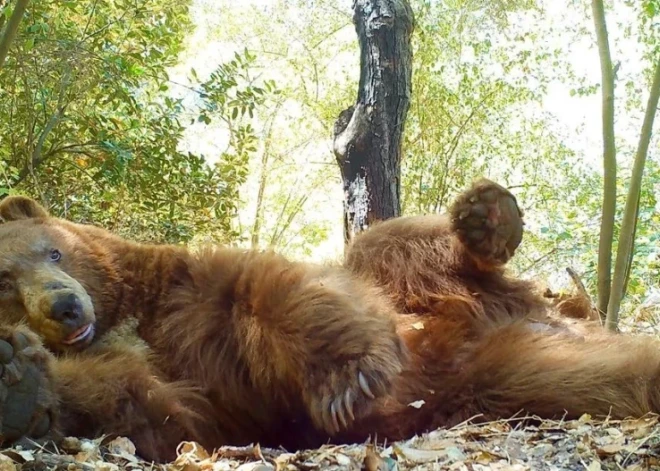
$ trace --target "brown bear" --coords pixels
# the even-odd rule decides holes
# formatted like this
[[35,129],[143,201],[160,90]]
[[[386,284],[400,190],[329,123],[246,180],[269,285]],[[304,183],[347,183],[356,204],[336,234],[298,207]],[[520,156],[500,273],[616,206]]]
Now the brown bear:
[[214,247],[194,253],[182,247],[135,244],[115,236],[102,229],[50,217],[40,205],[25,197],[9,197],[0,207],[0,322],[0,437],[5,445],[24,438],[121,434],[133,439],[141,456],[158,461],[172,458],[180,441],[193,439],[208,448],[251,443],[295,449],[333,442],[363,441],[369,437],[395,440],[478,416],[487,420],[525,412],[543,417],[575,417],[585,413],[622,417],[660,411],[660,343],[654,339],[610,334],[588,322],[565,318],[530,282],[509,277],[504,268],[523,238],[522,214],[513,195],[497,184],[484,179],[458,197],[448,215],[402,217],[377,224],[354,240],[342,268],[290,262],[275,254]]

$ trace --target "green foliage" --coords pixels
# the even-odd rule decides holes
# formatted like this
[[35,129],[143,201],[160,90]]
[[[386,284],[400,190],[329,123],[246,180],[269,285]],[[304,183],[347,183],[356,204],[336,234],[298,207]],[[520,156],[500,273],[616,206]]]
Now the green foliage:
[[546,132],[547,116],[530,116],[528,109],[541,101],[550,77],[548,64],[561,65],[559,49],[549,50],[543,44],[543,33],[531,21],[525,26],[504,25],[502,20],[513,14],[534,19],[537,13],[532,2],[509,2],[496,11],[486,10],[489,14],[484,16],[483,5],[459,1],[452,2],[452,8],[436,2],[413,1],[417,27],[414,37],[414,95],[407,126],[403,180],[404,212],[411,213],[437,212],[443,209],[456,192],[465,187],[476,177],[489,174],[496,178],[519,182],[522,175],[528,175],[540,158],[538,150],[550,149],[563,154],[570,154],[555,137]]
[[[209,39],[220,41],[230,51],[242,51],[247,47],[256,57],[250,66],[251,74],[263,77],[265,90],[269,97],[255,112],[255,128],[260,144],[250,159],[248,179],[240,195],[238,229],[243,238],[248,239],[253,247],[272,247],[290,256],[309,257],[323,244],[333,245],[335,239],[341,242],[341,231],[337,237],[336,229],[341,230],[341,182],[328,141],[337,115],[353,97],[359,73],[357,39],[351,22],[350,9],[339,10],[336,1],[315,1],[312,8],[306,0],[276,0],[263,6],[224,0],[213,0],[201,3],[200,17],[210,30]],[[223,14],[223,20],[214,25],[214,15]]]
[[244,55],[218,69],[208,80],[199,84],[199,117],[208,123],[212,116],[221,117],[234,126],[229,147],[211,166],[204,157],[179,150],[184,131],[184,102],[166,93],[171,86],[167,69],[175,65],[191,30],[187,2],[164,0],[137,4],[121,0],[114,2],[85,1],[75,2],[33,2],[5,66],[0,72],[0,93],[5,97],[0,104],[0,135],[8,137],[0,142],[2,191],[28,193],[41,199],[56,214],[102,225],[142,240],[189,241],[196,234],[212,234],[217,239],[228,241],[237,237],[231,223],[235,214],[238,189],[245,180],[247,155],[255,150],[253,129],[241,118],[246,111],[251,115],[265,91],[242,84],[241,79],[252,57]]
[[[342,253],[342,189],[332,149],[332,131],[338,113],[354,101],[359,73],[359,53],[349,0],[275,0],[268,2],[217,0],[157,0],[145,2],[83,0],[31,3],[0,76],[0,194],[20,192],[38,197],[58,215],[100,224],[140,240],[187,242],[206,240],[273,248],[292,256],[326,258]],[[511,186],[526,210],[527,234],[513,267],[520,274],[558,280],[567,265],[578,270],[590,290],[595,287],[595,265],[601,202],[600,149],[581,141],[587,126],[573,130],[547,111],[548,94],[559,85],[576,104],[598,99],[599,82],[569,59],[568,45],[593,44],[588,4],[580,2],[563,5],[560,20],[550,18],[548,0],[452,1],[410,0],[415,13],[413,95],[405,133],[402,185],[403,207],[405,214],[438,212],[474,178],[485,175]],[[658,0],[639,0],[614,4],[616,23],[610,30],[616,45],[627,39],[636,49],[613,49],[613,59],[622,64],[617,72],[617,106],[627,124],[618,127],[619,174],[618,195],[625,195],[650,74],[647,66],[658,55]],[[637,302],[656,285],[660,270],[659,218],[660,162],[652,151],[644,179],[629,302]],[[10,14],[11,4],[0,11],[0,18]]]
[[[595,293],[595,266],[602,197],[600,168],[588,164],[584,151],[574,146],[575,137],[543,109],[549,86],[563,82],[572,98],[589,99],[599,91],[599,85],[569,63],[557,35],[568,35],[574,43],[589,41],[589,17],[578,7],[565,13],[573,19],[557,26],[531,3],[512,2],[494,12],[475,2],[451,2],[451,9],[435,2],[413,1],[417,22],[417,31],[414,37],[415,53],[413,102],[407,126],[403,180],[404,208],[405,213],[423,213],[443,211],[456,193],[477,177],[485,175],[511,185],[526,209],[527,230],[525,242],[514,260],[513,268],[524,276],[535,276],[556,283],[567,265],[581,272],[588,287]],[[629,305],[635,303],[657,284],[652,277],[657,273],[658,255],[653,234],[658,232],[656,193],[660,179],[656,160],[648,165],[640,208],[635,261],[630,280]],[[632,57],[618,69],[617,99],[626,105],[627,118],[634,126],[619,128],[624,138],[619,139],[620,169],[618,179],[618,195],[625,195],[639,129],[639,117],[643,113],[651,68],[647,67],[641,77]],[[657,21],[647,16],[653,7],[637,2],[629,7],[640,20],[625,23],[622,35],[645,45],[643,55],[649,65],[656,56],[654,35]],[[622,203],[616,217],[618,235]],[[626,57],[618,50],[615,59]]]

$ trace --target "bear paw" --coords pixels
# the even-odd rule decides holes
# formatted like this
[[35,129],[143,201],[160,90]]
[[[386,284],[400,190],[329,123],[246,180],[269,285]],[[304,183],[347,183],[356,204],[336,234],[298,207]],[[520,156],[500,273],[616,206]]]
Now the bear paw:
[[459,195],[450,210],[453,229],[469,252],[484,262],[491,265],[498,265],[506,263],[513,255],[522,240],[523,229],[524,223],[522,219],[523,214],[517,203],[516,198],[505,188],[487,179],[480,179],[469,190]]
[[28,330],[0,328],[0,442],[4,445],[23,438],[39,439],[45,437],[51,430],[56,399],[51,389],[50,371],[49,364],[51,356],[43,347],[37,336]]
[[391,355],[367,356],[361,359],[348,361],[334,369],[325,370],[321,376],[316,373],[310,378],[312,385],[307,391],[307,400],[312,419],[317,426],[331,435],[335,434],[350,427],[356,419],[364,416],[369,410],[372,402],[389,392],[394,378],[401,373],[405,356],[402,349],[391,352]]

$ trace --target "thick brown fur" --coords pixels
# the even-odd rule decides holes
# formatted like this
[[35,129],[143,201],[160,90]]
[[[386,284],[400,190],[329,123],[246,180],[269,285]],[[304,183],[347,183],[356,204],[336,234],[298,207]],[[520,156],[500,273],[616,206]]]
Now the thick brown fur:
[[[17,196],[0,203],[0,214],[7,222],[0,226],[0,310],[4,327],[0,332],[0,361],[13,375],[0,377],[2,436],[8,443],[21,436],[51,438],[65,435],[123,434],[134,440],[141,455],[156,460],[171,459],[180,440],[194,440],[209,448],[255,442],[292,449],[332,442],[362,441],[372,436],[393,441],[479,415],[485,419],[509,417],[522,411],[544,417],[575,417],[583,413],[621,417],[660,411],[660,344],[652,339],[609,334],[593,323],[564,317],[562,309],[544,298],[533,283],[508,276],[504,268],[522,239],[522,215],[513,196],[501,186],[483,179],[457,198],[449,214],[408,217],[382,222],[356,238],[347,253],[344,267],[323,267],[288,261],[276,254],[213,248],[194,254],[181,247],[139,245],[121,239],[101,229],[49,217],[38,204]],[[68,341],[88,325],[94,325],[94,333],[69,346]],[[16,387],[16,378],[25,377],[36,387]],[[408,404],[424,400],[420,409]]]

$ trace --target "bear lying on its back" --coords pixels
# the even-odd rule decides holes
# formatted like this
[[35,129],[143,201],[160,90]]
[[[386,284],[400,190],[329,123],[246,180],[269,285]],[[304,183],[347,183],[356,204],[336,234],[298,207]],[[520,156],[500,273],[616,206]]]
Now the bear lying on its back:
[[[482,180],[456,200],[450,215],[400,218],[378,224],[357,239],[347,253],[345,267],[325,267],[291,262],[275,254],[216,248],[194,254],[181,247],[134,244],[98,228],[50,217],[38,203],[23,197],[6,198],[0,209],[0,297],[0,437],[6,444],[24,437],[97,436],[106,432],[131,437],[142,456],[159,461],[173,458],[179,441],[194,440],[208,448],[251,443],[295,449],[333,442],[362,441],[372,435],[393,441],[481,414],[485,420],[510,416],[523,410],[543,417],[593,415],[628,416],[660,411],[660,345],[651,339],[617,336],[563,319],[530,283],[505,276],[504,267],[522,239],[522,218],[513,195],[495,183]],[[423,399],[420,409],[407,405]]]
[[[70,435],[93,435],[106,432],[129,434],[146,457],[171,457],[184,437],[199,437],[206,444],[279,440],[278,431],[299,420],[303,434],[307,428],[327,434],[337,430],[337,419],[347,426],[364,413],[373,401],[385,393],[407,357],[396,327],[393,307],[371,286],[352,277],[341,268],[328,268],[290,262],[274,254],[215,248],[195,255],[180,247],[139,245],[114,236],[101,229],[52,218],[33,200],[14,196],[0,203],[0,215],[8,222],[0,225],[0,310],[5,338],[19,357],[32,358],[47,379],[41,387],[49,391],[26,409],[35,410],[33,424],[25,427],[12,411],[17,400],[11,393],[4,408],[3,433],[8,440],[23,434],[38,435],[48,428],[44,421],[51,415],[56,429]],[[132,323],[147,349],[135,347],[134,340],[94,343]],[[10,327],[23,321],[59,359],[47,363],[35,337],[21,327]],[[25,343],[38,348],[21,350]]]

